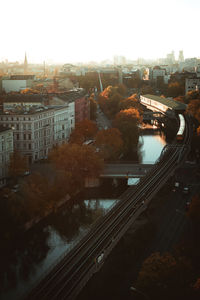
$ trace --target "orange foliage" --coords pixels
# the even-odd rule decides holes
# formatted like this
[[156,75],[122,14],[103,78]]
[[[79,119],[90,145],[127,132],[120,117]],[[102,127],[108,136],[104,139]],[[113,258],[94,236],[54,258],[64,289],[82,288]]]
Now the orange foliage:
[[49,156],[50,160],[55,164],[57,168],[64,172],[67,179],[69,185],[72,189],[74,191],[82,187],[84,183],[84,179],[87,177],[93,176],[95,177],[99,175],[103,167],[103,162],[95,151],[94,147],[86,145],[70,144],[64,144],[59,147],[54,149],[53,149]]
[[111,129],[103,130],[99,131],[96,136],[96,140],[95,144],[99,149],[105,159],[117,159],[119,155],[123,145],[123,142],[120,131],[118,129],[114,128],[109,128]]
[[191,219],[195,222],[199,223],[200,225],[200,197],[199,195],[195,195],[192,199],[191,204],[190,203],[188,214]]
[[94,137],[97,131],[98,130],[95,122],[86,119],[82,121],[77,123],[75,128],[72,132],[70,136],[70,143],[74,143],[81,144],[85,141],[89,139],[95,138]]

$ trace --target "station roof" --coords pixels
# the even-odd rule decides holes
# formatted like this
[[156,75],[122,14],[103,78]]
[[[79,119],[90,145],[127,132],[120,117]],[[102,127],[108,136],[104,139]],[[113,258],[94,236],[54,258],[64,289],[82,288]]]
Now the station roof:
[[153,100],[157,101],[164,105],[165,105],[174,110],[186,110],[187,106],[187,105],[178,101],[174,100],[170,98],[165,98],[154,95],[146,94],[147,95],[142,95],[142,96],[150,99]]

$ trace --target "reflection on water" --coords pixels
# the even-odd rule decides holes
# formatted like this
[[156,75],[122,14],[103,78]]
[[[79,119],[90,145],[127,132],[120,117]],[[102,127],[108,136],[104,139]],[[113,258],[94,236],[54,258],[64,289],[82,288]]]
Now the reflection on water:
[[164,136],[158,134],[153,136],[151,135],[146,135],[140,136],[139,142],[142,144],[140,150],[141,151],[142,163],[153,163],[157,160],[160,155],[163,148],[166,144],[166,142]]
[[[17,299],[29,289],[35,281],[39,280],[44,273],[58,258],[72,247],[87,233],[91,226],[97,219],[105,214],[112,206],[116,204],[116,199],[93,199],[89,200],[80,199],[71,207],[64,207],[57,213],[49,217],[31,231],[30,230],[28,235],[21,240],[13,241],[17,248],[10,253],[0,252],[0,262],[1,266],[0,270],[0,299],[3,300]],[[140,137],[141,147],[141,155],[143,163],[154,163],[159,156],[165,143],[165,139],[159,135],[145,135]],[[116,188],[109,183],[109,186],[104,185],[104,190],[114,198],[116,194]],[[98,196],[103,193],[103,189],[98,192]]]
[[110,207],[116,203],[116,200],[100,199],[92,199],[90,200],[80,201],[70,208],[68,207],[63,208],[60,212],[49,217],[45,225],[40,225],[30,232],[29,236],[25,240],[21,241],[19,246],[11,256],[1,256],[1,278],[0,299],[19,299],[26,291],[30,289],[33,284],[39,280],[46,270],[55,263],[57,259],[68,251],[89,231],[91,224],[95,222],[99,217],[103,216]]

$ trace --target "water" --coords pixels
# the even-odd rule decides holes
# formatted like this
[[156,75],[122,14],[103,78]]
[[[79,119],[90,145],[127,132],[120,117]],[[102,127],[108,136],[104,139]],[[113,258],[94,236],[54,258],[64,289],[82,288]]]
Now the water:
[[[3,275],[8,279],[3,281],[4,285],[4,291],[0,295],[0,299],[4,299],[8,300],[13,299],[20,299],[35,283],[41,279],[45,272],[49,270],[50,266],[52,267],[59,257],[63,256],[68,251],[89,231],[91,226],[96,220],[104,215],[117,201],[117,199],[92,199],[90,200],[80,201],[71,208],[63,208],[57,215],[47,218],[46,224],[40,225],[29,233],[33,238],[28,237],[26,240],[20,242],[23,247],[23,251],[16,250],[12,257],[8,258],[7,267]],[[13,260],[14,259],[15,263],[13,266]]]
[[[60,212],[53,216],[49,217],[35,228],[22,240],[16,242],[18,246],[11,256],[5,257],[1,257],[1,275],[0,279],[3,287],[3,289],[0,288],[0,299],[3,300],[20,299],[22,295],[30,289],[58,259],[68,251],[89,231],[91,226],[97,219],[101,217],[116,204],[117,199],[96,199],[79,199],[72,208],[67,208],[63,207]],[[140,150],[143,163],[154,163],[159,156],[165,144],[165,139],[158,134],[154,135],[144,135],[139,138],[142,145]]]
[[155,163],[155,162],[158,158],[160,155],[163,148],[166,144],[166,142],[163,136],[158,134],[154,134],[156,135],[146,135],[140,136],[139,142],[142,143],[142,146],[140,150],[141,152],[141,158],[142,158],[141,162],[145,164],[146,163]]

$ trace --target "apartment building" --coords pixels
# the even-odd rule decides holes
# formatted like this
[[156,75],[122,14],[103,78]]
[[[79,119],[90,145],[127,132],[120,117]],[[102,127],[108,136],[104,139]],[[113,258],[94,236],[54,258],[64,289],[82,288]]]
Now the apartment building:
[[200,78],[186,78],[185,81],[185,94],[187,95],[188,92],[193,91],[200,91]]
[[11,110],[0,113],[0,124],[4,127],[8,127],[13,129],[14,145],[14,149],[18,150],[21,154],[27,156],[30,163],[47,157],[49,152],[54,145],[58,145],[63,143],[67,141],[75,123],[74,119],[75,111],[74,107],[74,103],[63,106],[53,107],[46,107],[46,106],[35,109],[28,110],[24,109],[19,111],[16,109]]
[[2,187],[5,183],[8,170],[8,166],[10,157],[10,155],[13,151],[13,129],[1,126],[0,127],[0,187]]

